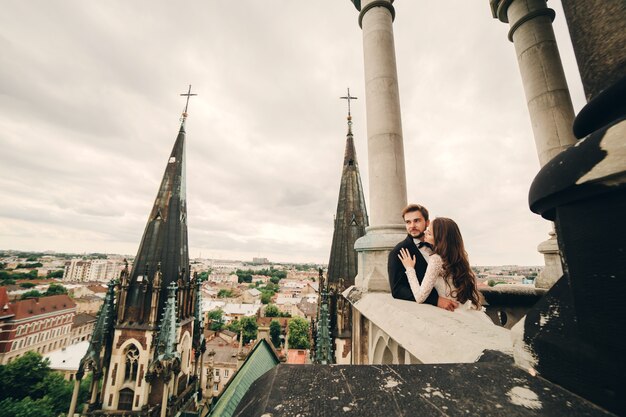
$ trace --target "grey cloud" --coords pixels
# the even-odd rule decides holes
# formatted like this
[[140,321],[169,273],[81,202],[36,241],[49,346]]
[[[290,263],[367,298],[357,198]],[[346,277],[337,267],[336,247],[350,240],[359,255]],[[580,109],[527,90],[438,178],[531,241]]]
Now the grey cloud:
[[[368,180],[362,41],[356,11],[349,1],[324,0],[308,3],[280,0],[269,4],[252,1],[222,2],[155,3],[150,1],[89,3],[73,0],[63,3],[5,1],[0,19],[0,187],[0,243],[12,242],[20,248],[135,253],[176,134],[184,102],[179,95],[190,82],[199,96],[191,99],[187,131],[187,189],[191,253],[216,254],[222,257],[259,256],[327,262],[346,135],[346,103],[338,99],[348,86],[359,99],[352,103],[355,139],[366,196]],[[398,2],[395,30],[409,199],[427,203],[434,214],[451,216],[461,223],[473,263],[540,263],[536,248],[550,226],[527,210],[526,194],[538,164],[513,46],[506,39],[507,26],[492,19],[486,3],[454,2],[455,12],[442,15],[440,3]],[[562,21],[556,20],[557,37],[567,33]],[[562,47],[563,60],[573,65],[573,55]]]

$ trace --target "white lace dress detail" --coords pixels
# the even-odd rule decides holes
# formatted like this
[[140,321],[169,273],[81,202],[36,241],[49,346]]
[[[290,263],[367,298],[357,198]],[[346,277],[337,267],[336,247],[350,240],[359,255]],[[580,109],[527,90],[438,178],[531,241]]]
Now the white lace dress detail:
[[[437,291],[439,296],[456,301],[456,299],[452,294],[456,289],[453,284],[447,285],[444,278],[443,260],[439,254],[432,254],[429,259],[427,268],[421,286],[419,283],[414,268],[410,268],[406,269],[407,278],[414,297],[418,303],[423,303],[429,295],[434,287]],[[491,319],[482,310],[477,310],[470,300],[458,307],[454,312],[464,312],[479,313],[480,318],[492,324]]]
[[443,281],[443,260],[438,254],[432,254],[429,259],[427,268],[421,286],[418,281],[415,270],[414,268],[407,268],[406,271],[407,276],[410,287],[415,299],[419,303],[423,303],[429,295],[433,288],[436,288],[440,295],[443,296],[444,292],[440,292],[440,285],[436,282],[441,280],[441,284],[445,287],[445,283]]

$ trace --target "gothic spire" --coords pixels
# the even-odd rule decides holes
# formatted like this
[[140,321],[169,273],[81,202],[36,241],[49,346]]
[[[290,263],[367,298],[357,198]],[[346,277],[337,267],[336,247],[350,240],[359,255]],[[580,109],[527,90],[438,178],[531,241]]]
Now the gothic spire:
[[[340,98],[348,100],[348,112],[347,121],[348,127],[340,187],[334,223],[334,230],[327,275],[327,284],[325,289],[328,299],[326,306],[331,335],[336,338],[345,339],[349,338],[351,334],[351,312],[350,305],[340,296],[344,289],[354,284],[357,273],[357,254],[354,248],[356,240],[363,236],[368,225],[368,219],[364,196],[356,154],[352,129],[352,119],[350,105],[350,101],[355,99],[348,90],[347,96]],[[323,305],[319,305],[321,313]],[[320,314],[320,326],[322,319]],[[341,355],[343,360],[343,349]]]
[[348,100],[348,114],[347,118],[348,128],[340,188],[334,224],[334,231],[327,277],[330,286],[339,284],[340,278],[344,279],[345,286],[353,285],[357,270],[357,255],[353,248],[356,240],[365,234],[365,229],[368,225],[368,219],[363,190],[356,154],[352,130],[352,119],[350,111],[350,101],[357,98],[350,95],[348,88],[348,95],[340,98]]
[[190,85],[188,92],[180,95],[188,98],[181,119],[179,132],[168,160],[158,192],[147,222],[143,236],[130,274],[128,292],[125,301],[124,313],[119,322],[142,323],[148,322],[151,306],[150,288],[159,264],[162,276],[161,291],[158,301],[157,318],[162,314],[169,284],[177,281],[183,273],[185,282],[189,280],[189,268],[185,166],[185,123],[187,115],[189,97],[193,96]]

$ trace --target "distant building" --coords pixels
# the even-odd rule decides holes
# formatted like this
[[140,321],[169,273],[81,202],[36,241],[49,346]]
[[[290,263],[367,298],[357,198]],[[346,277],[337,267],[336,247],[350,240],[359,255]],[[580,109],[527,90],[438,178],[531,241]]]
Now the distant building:
[[266,258],[257,257],[253,257],[252,263],[257,264],[269,264],[269,260]]
[[75,258],[65,263],[63,280],[72,282],[107,281],[119,278],[121,271],[124,267],[124,263],[118,260],[101,259],[91,260],[83,260],[79,258]]
[[236,274],[230,273],[213,273],[208,277],[207,281],[210,282],[225,285],[232,287],[236,286],[238,283],[238,277]]
[[310,363],[309,358],[308,350],[304,349],[288,349],[286,364],[297,364],[302,365]]
[[253,304],[237,303],[228,303],[224,301],[207,300],[203,300],[202,309],[204,315],[209,311],[220,309],[224,312],[224,318],[226,322],[248,316],[256,316],[262,305],[259,301]]
[[219,272],[219,273],[234,272],[238,269],[243,268],[243,263],[240,261],[215,260],[214,260],[213,260],[210,266],[212,270]]
[[262,294],[259,290],[255,288],[251,288],[243,292],[242,299],[243,303],[254,303],[260,300]]
[[303,298],[299,297],[284,297],[278,296],[274,301],[274,303],[281,312],[290,314],[293,317],[304,317],[304,314],[298,307]]
[[102,297],[94,295],[88,295],[79,298],[75,298],[74,300],[76,304],[76,312],[79,313],[96,314],[99,310],[104,300]]
[[71,330],[73,321],[76,311],[76,303],[66,294],[22,300],[10,302],[5,288],[0,287],[0,364],[5,364],[29,351],[35,351],[42,354],[64,348],[70,344]]
[[[91,337],[97,318],[96,316],[90,314],[84,313],[77,313],[74,318],[71,330],[70,344],[73,345],[81,342],[90,341]],[[85,352],[82,353],[81,357],[83,357]]]
[[[206,342],[206,351],[202,363],[203,382],[202,389],[205,397],[215,397],[219,396],[228,382],[235,374],[238,368],[238,362],[239,344],[234,333],[226,331],[222,331],[213,335],[211,339]],[[247,354],[249,348],[242,347],[243,356]]]

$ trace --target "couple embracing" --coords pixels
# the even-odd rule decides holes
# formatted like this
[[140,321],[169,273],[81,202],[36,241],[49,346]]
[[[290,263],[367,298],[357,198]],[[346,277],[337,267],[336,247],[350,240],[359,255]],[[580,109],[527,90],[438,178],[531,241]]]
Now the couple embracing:
[[389,281],[392,295],[395,298],[429,304],[451,311],[460,311],[472,313],[484,320],[492,322],[482,311],[480,297],[477,287],[476,278],[469,264],[468,258],[458,226],[454,221],[448,218],[439,217],[430,222],[428,210],[420,205],[412,204],[403,209],[402,214],[408,236],[390,252],[388,262]]

